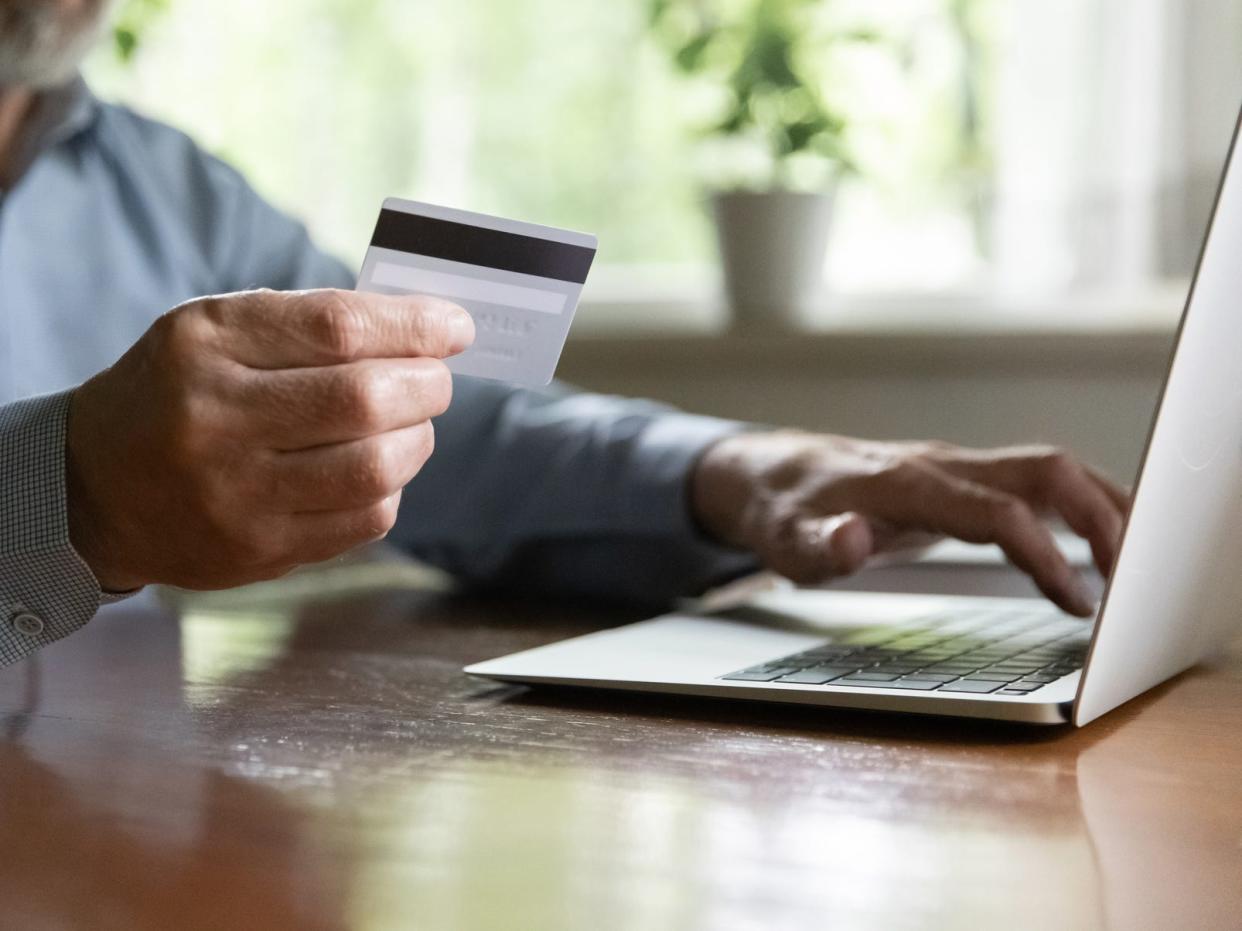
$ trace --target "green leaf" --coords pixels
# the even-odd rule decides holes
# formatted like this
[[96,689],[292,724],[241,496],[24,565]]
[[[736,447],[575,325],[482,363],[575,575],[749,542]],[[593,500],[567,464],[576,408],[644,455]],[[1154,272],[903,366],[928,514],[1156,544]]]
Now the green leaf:
[[124,0],[113,19],[114,25],[112,31],[113,47],[121,63],[129,63],[135,56],[140,46],[142,37],[151,24],[168,10],[171,0]]
[[752,121],[752,115],[747,104],[739,100],[722,120],[708,130],[709,134],[726,135],[733,135],[743,132]]
[[114,44],[119,58],[123,62],[128,63],[132,58],[138,46],[138,37],[132,29],[119,24],[113,31]]
[[704,54],[713,39],[713,32],[705,31],[692,39],[674,52],[674,60],[677,66],[685,72],[692,73],[697,70],[703,61]]
[[806,149],[815,138],[827,130],[827,122],[821,119],[810,119],[792,123],[785,127],[785,133],[787,137],[790,151],[800,151]]
[[780,30],[768,29],[757,33],[743,63],[742,68],[753,71],[758,81],[779,87],[792,88],[801,86],[803,82],[793,69],[792,60],[792,38]]

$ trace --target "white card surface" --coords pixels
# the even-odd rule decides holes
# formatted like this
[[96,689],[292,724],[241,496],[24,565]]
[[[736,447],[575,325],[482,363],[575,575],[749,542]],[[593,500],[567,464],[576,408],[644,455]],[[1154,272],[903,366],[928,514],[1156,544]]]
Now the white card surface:
[[551,382],[598,244],[592,235],[390,197],[384,203],[358,281],[357,290],[381,293],[412,293],[432,295],[453,301],[471,313],[477,328],[474,346],[446,361],[453,373],[528,385],[543,385]]

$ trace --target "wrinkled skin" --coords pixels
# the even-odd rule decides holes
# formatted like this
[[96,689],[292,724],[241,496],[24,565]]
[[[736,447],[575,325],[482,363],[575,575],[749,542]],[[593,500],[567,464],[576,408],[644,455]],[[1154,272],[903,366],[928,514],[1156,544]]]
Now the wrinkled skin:
[[122,591],[157,582],[198,589],[222,588],[279,575],[300,564],[322,560],[384,535],[395,520],[402,487],[418,473],[435,446],[431,419],[448,409],[452,379],[442,359],[466,348],[475,337],[467,312],[442,300],[323,290],[302,292],[257,291],[190,301],[161,317],[117,363],[77,388],[70,404],[67,445],[68,511],[71,541],[106,590]]
[[1043,593],[1067,612],[1086,617],[1094,610],[1093,600],[1081,579],[1058,550],[1042,516],[1055,514],[1090,543],[1098,569],[1107,575],[1115,558],[1129,497],[1123,489],[1063,451],[1045,446],[976,450],[935,442],[877,442],[788,431],[737,435],[713,445],[701,459],[691,479],[692,509],[702,528],[721,541],[756,553],[765,566],[798,582],[811,585],[854,572],[878,555],[928,543],[945,534],[975,543],[998,543],[1013,564],[1030,575]]

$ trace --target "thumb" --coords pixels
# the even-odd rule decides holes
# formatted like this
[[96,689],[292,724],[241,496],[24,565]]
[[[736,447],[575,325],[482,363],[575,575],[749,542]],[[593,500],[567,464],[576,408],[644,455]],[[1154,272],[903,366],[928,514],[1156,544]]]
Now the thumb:
[[850,574],[862,568],[873,551],[874,535],[868,519],[855,512],[846,512],[825,517],[810,517],[799,520],[795,546],[786,554],[787,564],[771,567],[799,584],[814,584]]
[[857,512],[847,512],[822,519],[823,560],[833,576],[849,575],[861,569],[873,552],[874,535],[868,520]]

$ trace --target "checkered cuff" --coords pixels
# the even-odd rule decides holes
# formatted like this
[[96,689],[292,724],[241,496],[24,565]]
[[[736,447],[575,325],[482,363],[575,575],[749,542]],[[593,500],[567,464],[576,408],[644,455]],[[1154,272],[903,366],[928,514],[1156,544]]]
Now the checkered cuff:
[[0,406],[0,665],[10,664],[83,627],[95,614],[103,597],[91,570],[73,549],[69,541],[65,485],[65,437],[70,391]]

